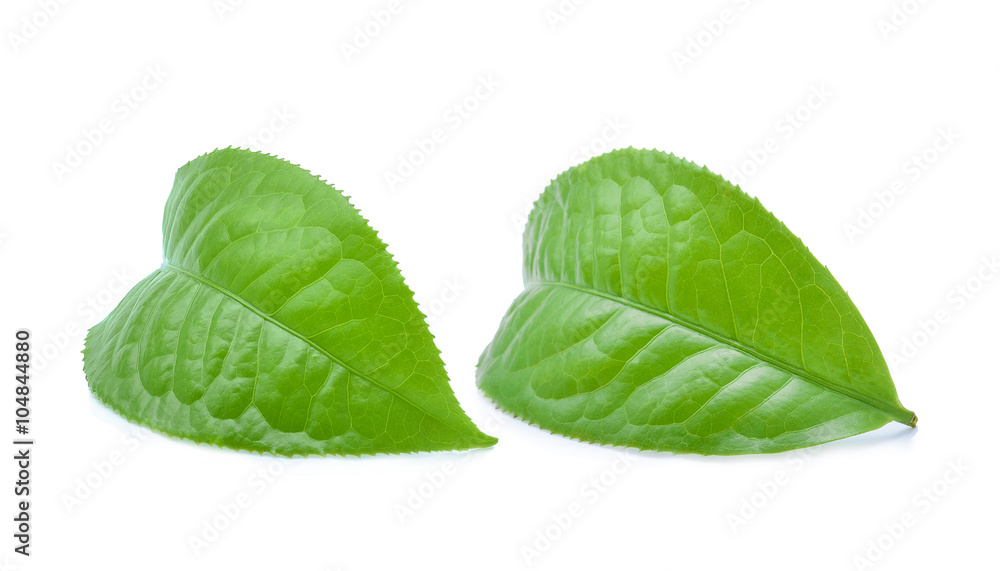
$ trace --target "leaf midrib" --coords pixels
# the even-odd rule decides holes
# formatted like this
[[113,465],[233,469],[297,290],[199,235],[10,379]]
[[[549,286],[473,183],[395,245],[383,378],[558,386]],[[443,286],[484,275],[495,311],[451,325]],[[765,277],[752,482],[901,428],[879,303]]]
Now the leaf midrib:
[[176,265],[166,262],[163,267],[181,274],[217,291],[221,294],[239,303],[265,321],[278,327],[290,335],[302,341],[351,374],[378,387],[430,417],[435,419],[452,428],[461,434],[467,434],[467,429],[450,423],[443,418],[432,413],[396,391],[377,381],[337,358],[324,348],[272,317],[262,312],[252,304],[233,292],[218,284],[198,274]]
[[894,420],[912,426],[916,425],[916,417],[913,412],[843,386],[837,385],[777,358],[760,352],[737,341],[711,331],[670,313],[651,308],[640,303],[586,286],[556,281],[535,281],[526,283],[526,289],[535,286],[552,286],[563,287],[605,299],[661,318],[696,332],[757,360],[823,388],[846,396],[887,413]]

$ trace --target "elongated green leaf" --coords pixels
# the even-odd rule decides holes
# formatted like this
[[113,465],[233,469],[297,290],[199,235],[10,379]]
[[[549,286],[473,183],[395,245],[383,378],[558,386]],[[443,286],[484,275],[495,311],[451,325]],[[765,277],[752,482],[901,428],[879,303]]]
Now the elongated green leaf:
[[269,155],[227,148],[201,156],[180,169],[165,208],[163,225],[165,264],[134,287],[108,317],[88,332],[84,354],[84,369],[93,394],[124,417],[169,434],[228,447],[287,455],[371,453],[461,449],[493,445],[497,440],[480,432],[462,411],[450,388],[442,362],[424,319],[386,246],[344,195],[307,171]]
[[715,454],[774,452],[813,445],[873,430],[893,420],[915,426],[916,417],[901,405],[876,340],[847,294],[795,236],[759,203],[720,177],[691,163],[658,151],[627,149],[608,153],[564,172],[549,185],[531,212],[524,235],[525,291],[516,298],[480,359],[477,375],[481,389],[505,410],[549,430],[583,440],[648,449]]

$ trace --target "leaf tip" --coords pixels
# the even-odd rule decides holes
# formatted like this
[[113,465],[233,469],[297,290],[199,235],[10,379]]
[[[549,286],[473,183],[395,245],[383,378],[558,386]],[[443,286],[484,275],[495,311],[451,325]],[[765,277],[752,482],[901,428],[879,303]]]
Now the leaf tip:
[[476,448],[488,448],[494,446],[499,442],[498,438],[481,432],[477,439],[477,443]]

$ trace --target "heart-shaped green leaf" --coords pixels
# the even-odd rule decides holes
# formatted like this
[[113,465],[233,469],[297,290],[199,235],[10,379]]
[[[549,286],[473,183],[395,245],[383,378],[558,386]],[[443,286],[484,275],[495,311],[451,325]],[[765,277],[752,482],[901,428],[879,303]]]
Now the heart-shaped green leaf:
[[646,449],[715,454],[774,452],[818,444],[873,430],[893,420],[915,426],[916,417],[901,405],[884,359],[873,336],[853,303],[828,271],[787,228],[755,200],[708,170],[659,151],[627,149],[608,153],[562,173],[546,188],[530,215],[524,235],[525,290],[516,298],[480,359],[477,375],[481,389],[505,410],[549,430],[583,440]]
[[480,432],[460,408],[427,325],[386,246],[344,195],[307,171],[275,157],[239,149],[224,149],[201,156],[179,169],[164,214],[164,264],[134,287],[107,318],[87,332],[83,366],[93,394],[127,419],[172,435],[221,446],[286,455],[392,453],[492,446],[497,440]]

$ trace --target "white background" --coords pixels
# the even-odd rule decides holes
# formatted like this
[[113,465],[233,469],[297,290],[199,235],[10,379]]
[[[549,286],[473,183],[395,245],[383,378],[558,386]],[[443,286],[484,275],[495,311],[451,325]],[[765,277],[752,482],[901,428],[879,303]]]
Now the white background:
[[[527,566],[524,548],[538,549],[536,569],[657,568],[855,569],[866,556],[880,569],[981,568],[996,561],[998,461],[996,452],[998,279],[975,281],[985,258],[1000,253],[996,172],[1000,62],[996,2],[908,2],[894,32],[881,25],[904,0],[824,2],[564,2],[565,21],[551,18],[558,2],[409,1],[366,43],[358,34],[388,0],[324,6],[319,2],[223,2],[70,2],[45,16],[46,0],[12,0],[3,3],[0,249],[3,359],[12,362],[14,331],[25,326],[33,332],[33,556],[12,554],[13,460],[0,461],[7,569],[370,569],[517,569]],[[770,138],[775,141],[741,184],[801,237],[853,296],[887,356],[903,351],[905,338],[918,342],[914,357],[892,368],[901,400],[921,417],[918,431],[896,424],[867,435],[797,453],[755,457],[713,458],[621,451],[557,437],[499,413],[474,387],[475,362],[520,288],[520,231],[526,210],[552,177],[595,152],[628,145],[672,151],[730,177]],[[135,428],[95,403],[80,368],[83,332],[106,314],[132,284],[160,265],[162,209],[176,168],[205,151],[242,142],[289,159],[325,177],[349,195],[386,241],[432,322],[455,392],[472,419],[501,442],[491,450],[352,459],[329,457],[286,462],[150,435],[136,446]],[[447,136],[404,182],[391,189],[384,176],[437,127]],[[196,553],[190,543],[242,492],[251,501],[207,547]],[[500,84],[459,123],[448,108],[473,96],[482,77]],[[534,542],[575,501],[584,512],[548,546]],[[922,171],[911,160],[933,145],[940,129],[959,136]],[[5,386],[3,434],[13,435],[13,367]],[[430,497],[401,522],[396,508],[422,492]],[[876,199],[897,179],[906,186],[887,208]],[[915,519],[898,540],[884,534],[906,513]],[[88,150],[86,134],[104,120],[110,131]],[[860,235],[848,236],[861,208],[873,214]],[[80,164],[64,173],[69,146],[84,150]],[[922,336],[921,325],[936,315],[946,321]],[[269,469],[280,474],[269,482],[254,474]],[[979,289],[958,303],[958,287]],[[970,467],[960,475],[948,471],[950,462]],[[348,58],[344,44],[366,44]],[[914,499],[928,488],[935,501]],[[611,486],[588,485],[601,475]],[[461,294],[442,295],[450,282]]]

